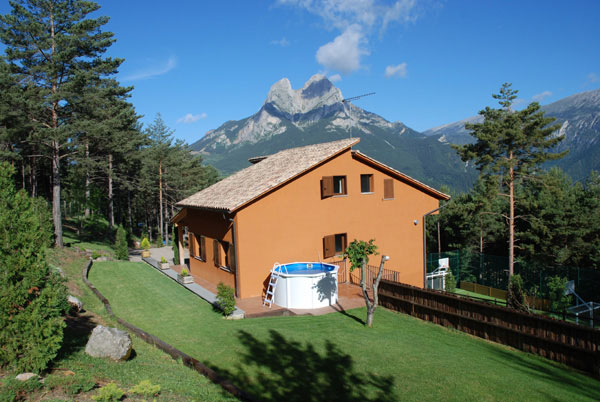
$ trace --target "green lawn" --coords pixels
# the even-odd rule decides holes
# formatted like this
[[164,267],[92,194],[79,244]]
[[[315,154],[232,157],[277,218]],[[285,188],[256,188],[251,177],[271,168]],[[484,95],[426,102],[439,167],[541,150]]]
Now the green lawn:
[[[81,315],[76,325],[69,325],[65,332],[65,341],[59,354],[52,364],[51,369],[59,373],[47,376],[46,383],[52,383],[52,376],[72,384],[83,378],[90,378],[100,386],[113,381],[126,391],[143,380],[149,380],[152,384],[161,385],[161,391],[157,401],[227,401],[236,399],[220,387],[195,371],[184,366],[160,350],[132,335],[135,357],[124,362],[115,362],[109,359],[99,359],[88,356],[84,351],[90,332],[96,324],[90,320],[102,320],[107,326],[118,327],[120,326],[105,313],[103,305],[82,281],[82,270],[88,259],[68,249],[59,250],[53,249],[48,252],[48,261],[62,268],[68,278],[69,292],[82,300],[86,312]],[[98,391],[93,390],[85,394],[72,395],[66,394],[60,395],[60,386],[58,392],[53,389],[51,396],[66,400],[87,400]],[[38,395],[50,392],[44,388],[27,400],[37,400]],[[68,371],[75,373],[73,377],[65,377],[62,373]],[[0,402],[2,399],[2,385],[0,381]],[[95,318],[90,311],[100,314]]]
[[94,263],[89,278],[109,300],[116,314],[166,341],[229,376],[239,386],[265,400],[345,400],[503,400],[597,400],[600,396],[600,382],[555,363],[381,308],[377,311],[373,329],[364,328],[365,309],[314,317],[308,316],[262,318],[237,321],[225,320],[206,303],[144,263],[114,262]]
[[457,294],[458,295],[469,296],[474,298],[488,300],[488,301],[492,301],[497,300],[499,305],[505,305],[506,300],[504,299],[500,299],[492,297],[487,295],[483,295],[478,293],[465,290],[464,289],[456,288],[453,293]]

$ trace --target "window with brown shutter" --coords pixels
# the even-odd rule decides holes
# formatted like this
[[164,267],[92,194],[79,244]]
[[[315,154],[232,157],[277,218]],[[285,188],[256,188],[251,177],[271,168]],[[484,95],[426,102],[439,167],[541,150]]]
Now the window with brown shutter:
[[228,251],[228,266],[231,272],[235,272],[236,268],[235,249],[236,248],[232,245],[234,244],[229,244]]
[[394,180],[392,179],[384,179],[384,199],[394,199]]
[[328,235],[330,236],[325,236],[323,239],[323,257],[326,258],[333,257],[335,254],[335,235]]
[[333,196],[333,176],[323,176],[321,180],[321,192],[322,198]]
[[336,195],[346,195],[347,193],[346,180],[346,176],[333,176],[333,194]]
[[214,264],[216,267],[220,267],[221,265],[220,246],[218,239],[214,239],[213,242],[213,258]]
[[199,256],[202,261],[206,261],[206,246],[205,237],[201,235],[199,239]]
[[328,258],[343,254],[347,247],[347,236],[345,232],[341,234],[330,235],[323,237],[323,254],[324,258]]

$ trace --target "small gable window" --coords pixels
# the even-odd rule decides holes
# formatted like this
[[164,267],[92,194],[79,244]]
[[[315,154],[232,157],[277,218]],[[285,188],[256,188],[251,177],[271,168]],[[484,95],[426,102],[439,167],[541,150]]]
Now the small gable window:
[[321,180],[321,192],[322,198],[324,198],[336,195],[346,195],[347,191],[346,176],[324,176]]
[[360,178],[361,182],[361,193],[371,193],[374,191],[373,187],[373,175],[371,174],[361,174]]
[[394,199],[394,180],[392,179],[384,179],[384,199]]

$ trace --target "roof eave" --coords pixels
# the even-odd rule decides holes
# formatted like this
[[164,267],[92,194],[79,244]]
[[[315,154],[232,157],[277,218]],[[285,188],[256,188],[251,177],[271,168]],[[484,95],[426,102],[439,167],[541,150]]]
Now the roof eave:
[[353,156],[360,158],[367,162],[375,165],[391,174],[398,176],[404,180],[410,183],[423,191],[432,195],[440,200],[448,200],[451,198],[450,195],[441,192],[405,174],[382,163],[364,154],[357,150],[352,151]]

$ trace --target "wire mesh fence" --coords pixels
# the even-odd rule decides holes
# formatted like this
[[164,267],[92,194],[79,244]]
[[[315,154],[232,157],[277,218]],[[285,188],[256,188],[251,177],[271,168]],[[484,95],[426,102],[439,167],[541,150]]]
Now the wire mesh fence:
[[[508,258],[503,256],[496,256],[465,250],[455,250],[447,252],[428,254],[426,262],[427,272],[432,272],[438,268],[440,259],[448,259],[449,266],[458,284],[463,281],[505,290],[508,288]],[[573,280],[575,284],[575,292],[586,301],[600,302],[600,269],[573,267],[551,266],[542,266],[530,263],[526,261],[518,260],[515,263],[515,273],[520,274],[523,279],[525,288],[529,293],[544,296],[548,295],[548,282],[550,277],[555,276],[565,277],[569,280]]]

